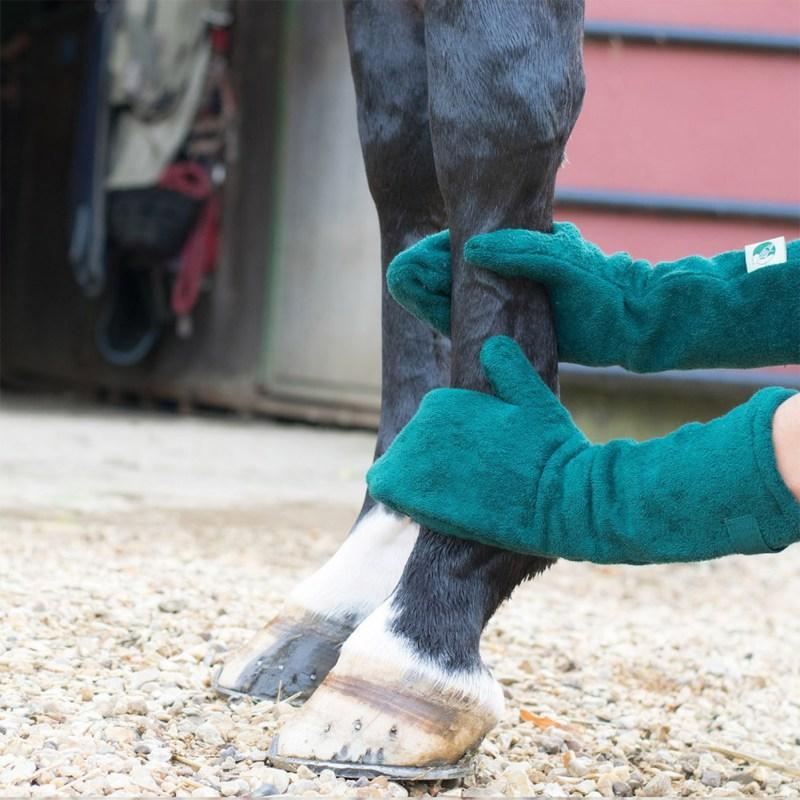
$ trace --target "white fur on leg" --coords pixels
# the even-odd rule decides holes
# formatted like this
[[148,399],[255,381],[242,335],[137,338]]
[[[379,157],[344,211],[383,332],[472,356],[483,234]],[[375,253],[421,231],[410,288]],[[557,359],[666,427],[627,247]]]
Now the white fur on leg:
[[[320,568],[296,587],[280,612],[251,639],[228,656],[217,680],[217,687],[224,692],[251,692],[254,678],[259,672],[274,667],[275,650],[283,648],[280,659],[291,658],[286,646],[299,637],[313,637],[337,648],[354,627],[380,604],[394,590],[417,537],[420,527],[408,518],[389,513],[382,505],[376,505],[362,518],[336,553]],[[296,662],[294,668],[317,673],[320,679],[326,674],[315,665]]]
[[349,615],[361,620],[373,611],[395,588],[419,533],[419,526],[410,519],[392,513],[378,503],[359,521],[335,554],[320,568],[296,587],[289,596],[289,603],[327,617],[342,618]]
[[451,697],[462,698],[471,704],[485,708],[492,716],[500,719],[504,713],[505,703],[502,688],[484,665],[474,670],[447,671],[435,661],[416,652],[407,641],[393,632],[391,626],[396,613],[389,598],[355,629],[343,647],[338,664],[344,669],[351,667],[356,671],[366,654],[370,659],[387,662],[393,671],[398,670],[404,673],[411,673],[431,684],[438,693]]

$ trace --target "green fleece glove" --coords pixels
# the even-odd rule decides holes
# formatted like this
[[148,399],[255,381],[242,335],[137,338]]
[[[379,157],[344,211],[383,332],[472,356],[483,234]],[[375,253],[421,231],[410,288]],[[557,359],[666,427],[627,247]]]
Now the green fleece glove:
[[[744,250],[727,252],[709,259],[697,256],[655,265],[622,252],[608,255],[582,238],[578,229],[570,223],[556,223],[552,234],[523,230],[503,230],[474,237],[466,243],[464,254],[468,262],[509,277],[526,277],[548,287],[554,315],[561,360],[591,366],[619,365],[636,372],[719,367],[747,368],[800,362],[800,239],[787,244],[787,262],[747,272]],[[391,294],[407,309],[445,334],[450,334],[450,243],[447,231],[426,238],[393,259],[386,278]]]
[[775,461],[771,433],[774,410],[794,392],[777,388],[764,389],[730,413],[706,424],[692,423],[665,437],[640,443],[623,439],[593,446],[576,427],[567,411],[542,382],[513,339],[498,336],[486,342],[481,355],[484,371],[497,396],[461,389],[437,389],[426,395],[417,413],[367,475],[370,493],[377,500],[439,532],[519,552],[597,562],[639,564],[704,560],[735,553],[775,552],[800,539],[800,506],[781,479]]

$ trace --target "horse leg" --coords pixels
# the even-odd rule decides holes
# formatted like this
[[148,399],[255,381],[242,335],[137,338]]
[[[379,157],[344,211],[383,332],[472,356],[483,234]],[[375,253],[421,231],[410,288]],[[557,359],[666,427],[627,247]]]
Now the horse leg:
[[[507,226],[549,229],[556,171],[583,97],[581,42],[583,11],[581,0],[475,0],[469,3],[429,0],[425,9],[431,124],[438,177],[450,221],[453,261],[452,373],[454,385],[486,390],[478,359],[479,348],[488,336],[500,333],[515,336],[553,390],[557,390],[557,351],[547,297],[542,288],[522,281],[508,281],[465,266],[461,257],[464,240],[477,233]],[[478,642],[487,620],[521,581],[544,570],[551,562],[542,558],[524,557],[422,530],[393,595],[362,623],[344,645],[339,661],[306,707],[281,730],[272,750],[287,763],[341,762],[380,765],[395,775],[426,776],[419,768],[456,764],[494,725],[503,711],[502,691],[481,661]]]
[[[428,119],[423,17],[413,4],[373,1],[348,4],[346,11],[347,30],[357,97],[359,129],[368,181],[379,214],[382,248],[382,404],[375,458],[379,457],[415,411],[423,395],[432,388],[446,384],[449,364],[449,343],[403,310],[386,291],[385,272],[391,258],[420,238],[444,226],[444,208],[436,179]],[[260,697],[291,696],[308,697],[337,661],[340,646],[357,625],[387,597],[396,585],[420,528],[412,521],[389,511],[366,496],[360,513],[347,539],[329,561],[292,591],[284,608],[250,641],[228,658],[217,680],[217,688],[225,694],[249,694]],[[385,36],[393,42],[392,48],[385,47]]]

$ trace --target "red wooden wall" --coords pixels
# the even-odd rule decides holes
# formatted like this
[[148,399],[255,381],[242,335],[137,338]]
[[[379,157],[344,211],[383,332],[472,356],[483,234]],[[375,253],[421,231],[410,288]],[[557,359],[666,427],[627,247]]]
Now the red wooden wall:
[[[800,37],[800,0],[587,0],[585,55],[587,90],[583,111],[567,148],[567,162],[560,171],[557,188],[562,196],[578,194],[581,202],[558,201],[557,218],[574,220],[587,236],[608,250],[626,249],[638,258],[669,259],[696,252],[708,255],[778,235],[800,238],[800,55],[791,46],[791,37]],[[673,208],[650,213],[597,206],[585,197],[588,189],[606,198],[622,197],[626,204],[646,195],[645,201],[700,205],[701,211],[679,213]],[[697,38],[741,38],[724,46],[701,42],[690,44],[670,41],[676,34]],[[704,206],[721,204],[733,205],[735,214],[712,215]],[[623,26],[645,39],[610,32]],[[665,36],[661,43],[645,40],[647,32]],[[600,36],[592,32],[599,24],[605,27]],[[786,333],[800,337],[800,330]]]

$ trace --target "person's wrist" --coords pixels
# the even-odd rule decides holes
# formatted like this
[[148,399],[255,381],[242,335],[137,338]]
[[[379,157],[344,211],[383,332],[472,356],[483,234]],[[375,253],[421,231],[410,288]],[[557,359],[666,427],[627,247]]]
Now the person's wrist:
[[800,394],[796,394],[784,401],[775,411],[772,423],[772,439],[777,469],[783,481],[796,500],[800,503]]
[[754,399],[760,400],[754,411],[751,430],[753,455],[758,467],[763,489],[773,501],[778,513],[773,513],[768,529],[762,531],[763,538],[771,550],[779,551],[800,539],[800,502],[783,476],[777,458],[778,454],[775,445],[775,424],[778,411],[791,400],[792,404],[780,414],[778,435],[782,440],[786,431],[782,431],[784,422],[793,429],[794,420],[786,420],[787,414],[793,414],[797,408],[798,393],[777,387],[760,390]]
[[549,557],[580,561],[594,561],[597,556],[597,542],[593,537],[581,536],[582,526],[572,517],[575,510],[582,509],[591,491],[591,475],[593,459],[597,446],[590,443],[576,427],[553,452],[540,471],[536,482],[535,507],[531,536],[534,545],[531,549]]

